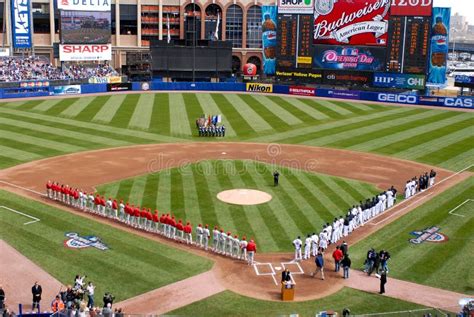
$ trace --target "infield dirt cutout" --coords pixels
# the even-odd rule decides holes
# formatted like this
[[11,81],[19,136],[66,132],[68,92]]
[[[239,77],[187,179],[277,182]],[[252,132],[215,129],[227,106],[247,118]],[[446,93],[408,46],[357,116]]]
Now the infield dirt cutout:
[[[20,165],[0,171],[0,181],[43,192],[45,181],[52,179],[90,191],[99,185],[204,160],[217,160],[221,159],[242,160],[247,159],[284,166],[297,164],[302,170],[349,178],[374,184],[383,191],[392,185],[403,190],[406,180],[434,168],[427,165],[395,158],[365,153],[334,149],[293,145],[273,145],[253,143],[232,143],[228,142],[206,143],[189,143],[144,145],[84,152],[45,159]],[[154,234],[139,231],[119,223],[75,210],[51,201],[32,192],[0,183],[1,188],[68,211],[160,242],[212,260],[216,263],[210,272],[218,283],[204,283],[200,286],[212,289],[217,285],[243,295],[264,300],[279,300],[280,288],[273,283],[273,277],[269,276],[256,277],[254,270],[244,262],[235,260],[209,252],[179,244]],[[411,199],[408,204],[397,205],[388,212],[380,215],[373,225],[367,225],[352,233],[346,240],[350,245],[366,237],[458,183],[473,175],[467,172],[456,175],[449,171],[434,167],[438,172],[438,179],[444,183]],[[331,294],[345,286],[353,287],[338,274],[328,269],[325,281],[311,278],[309,274],[314,268],[314,260],[300,262],[304,274],[294,275],[297,284],[296,301],[321,298]],[[125,306],[127,313],[155,313],[162,303],[154,296],[148,293],[139,296]],[[275,267],[293,260],[293,253],[256,254],[256,261],[263,263],[271,263]],[[332,247],[324,254],[328,268],[332,267]],[[418,294],[411,301],[422,301],[424,296],[429,298],[430,294]],[[137,307],[149,309],[149,312],[136,311]],[[378,285],[376,280],[372,281],[368,279],[367,283]],[[187,303],[193,302],[192,298],[188,298]],[[386,294],[391,297],[391,289]],[[196,294],[196,300],[202,299]]]
[[268,202],[272,199],[271,195],[265,192],[257,190],[251,189],[233,189],[229,190],[223,191],[217,194],[217,198],[223,202],[231,204],[240,205],[255,205],[262,204]]

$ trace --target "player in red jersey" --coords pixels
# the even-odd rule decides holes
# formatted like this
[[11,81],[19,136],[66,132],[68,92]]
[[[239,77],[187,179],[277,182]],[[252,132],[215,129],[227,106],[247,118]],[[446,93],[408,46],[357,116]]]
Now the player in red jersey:
[[118,205],[116,200],[115,198],[112,202],[112,217],[115,219],[119,218],[118,217]]
[[248,265],[252,265],[254,264],[254,260],[255,254],[257,250],[257,248],[256,244],[252,238],[248,243],[247,247],[248,257]]
[[158,210],[155,210],[153,216],[153,224],[152,231],[156,232],[157,234],[158,232],[160,220]]
[[52,199],[53,197],[52,186],[53,186],[51,181],[49,180],[48,180],[45,186],[46,188],[46,194],[48,198]]
[[177,234],[176,234],[179,241],[182,242],[184,237],[184,227],[182,223],[182,220],[180,219],[177,224],[176,227]]
[[192,235],[192,227],[190,223],[191,222],[187,222],[186,226],[184,226],[184,231],[186,244],[193,244]]

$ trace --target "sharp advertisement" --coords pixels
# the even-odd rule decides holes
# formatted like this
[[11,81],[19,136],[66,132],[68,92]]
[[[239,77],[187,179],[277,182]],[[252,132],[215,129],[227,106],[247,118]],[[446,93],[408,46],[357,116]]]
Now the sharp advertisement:
[[439,8],[435,7],[433,10],[432,25],[430,47],[430,55],[428,76],[427,83],[439,86],[445,84],[447,79],[446,75],[447,65],[448,46],[450,22],[450,8]]
[[313,44],[350,45],[363,45],[386,46],[387,42],[387,37],[389,13],[391,0],[315,0],[314,25],[314,35]]
[[381,71],[385,66],[385,48],[367,47],[320,45],[314,45],[313,68],[320,69],[354,70],[361,71]]
[[408,89],[412,89],[421,90],[425,88],[425,75],[408,74],[390,73],[375,73],[374,75],[373,86],[377,87],[386,88]]
[[12,0],[12,6],[11,10],[12,18],[12,39],[14,48],[23,49],[32,47],[32,23],[30,6],[31,6],[30,0]]
[[393,16],[426,16],[430,17],[432,14],[432,5],[433,0],[391,0],[391,5],[390,14]]
[[58,9],[62,10],[77,11],[111,11],[111,0],[57,0]]
[[103,61],[112,59],[112,48],[111,44],[89,45],[71,45],[67,44],[63,45],[61,43],[60,48],[60,61]]
[[263,68],[264,74],[271,75],[275,74],[276,66],[276,57],[277,35],[277,6],[262,6],[262,34],[263,64]]

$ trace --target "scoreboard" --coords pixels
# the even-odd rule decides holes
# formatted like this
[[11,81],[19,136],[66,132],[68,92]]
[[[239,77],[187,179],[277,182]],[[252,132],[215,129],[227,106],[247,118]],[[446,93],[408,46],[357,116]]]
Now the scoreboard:
[[313,15],[300,15],[278,14],[277,33],[277,69],[293,70],[298,69],[311,69],[312,65],[312,47],[313,25],[314,24]]
[[386,71],[390,72],[420,74],[426,73],[427,64],[427,60],[429,52],[429,40],[431,24],[431,17],[409,17],[396,16],[390,18],[388,34],[389,34]]

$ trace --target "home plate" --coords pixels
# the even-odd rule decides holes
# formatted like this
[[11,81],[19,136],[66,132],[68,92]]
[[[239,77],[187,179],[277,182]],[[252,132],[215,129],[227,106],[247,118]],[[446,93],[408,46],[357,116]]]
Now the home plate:
[[217,194],[217,198],[222,201],[227,203],[239,205],[255,205],[265,203],[271,200],[272,196],[265,192],[257,190],[249,189],[234,189],[230,190],[223,191]]
[[274,268],[278,271],[282,269],[280,268],[282,267],[278,266]]
[[227,153],[226,152],[222,152],[221,154],[226,155]]

